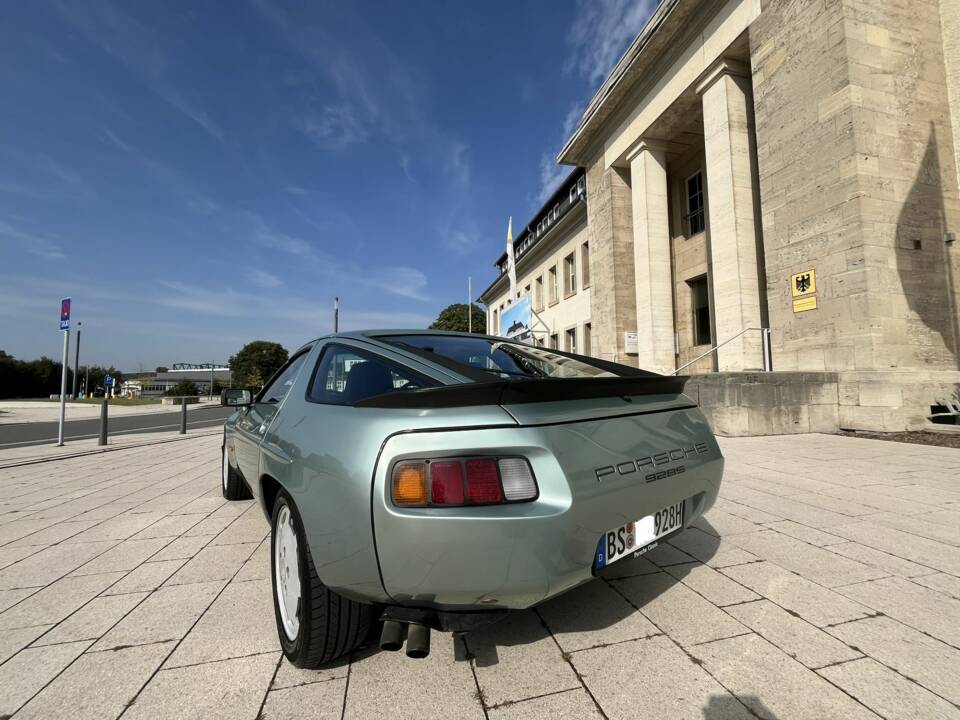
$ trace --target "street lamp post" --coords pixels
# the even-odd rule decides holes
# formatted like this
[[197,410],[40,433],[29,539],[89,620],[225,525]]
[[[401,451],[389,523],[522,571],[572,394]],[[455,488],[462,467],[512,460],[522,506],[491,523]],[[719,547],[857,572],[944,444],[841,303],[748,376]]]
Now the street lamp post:
[[72,391],[72,399],[75,399],[77,395],[77,391],[79,363],[80,342],[81,334],[81,327],[82,323],[78,321],[77,324],[77,336],[75,352],[75,358]]

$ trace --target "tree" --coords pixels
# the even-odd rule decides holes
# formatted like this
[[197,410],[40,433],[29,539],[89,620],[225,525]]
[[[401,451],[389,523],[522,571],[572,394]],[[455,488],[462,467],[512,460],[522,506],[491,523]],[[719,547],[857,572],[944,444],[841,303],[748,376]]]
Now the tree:
[[195,396],[199,394],[198,388],[194,382],[190,380],[182,380],[174,386],[166,391],[164,394],[168,396],[178,397],[187,396]]
[[[450,305],[441,312],[435,322],[429,326],[429,329],[468,332],[468,308],[467,304],[460,303]],[[470,310],[472,317],[472,333],[486,333],[486,320],[485,313],[477,306],[471,303]]]
[[157,366],[155,372],[158,373],[164,373],[169,372],[169,368],[165,366]]
[[228,363],[233,375],[234,386],[260,389],[267,381],[288,359],[288,351],[279,344],[274,342],[259,340],[248,343],[235,355],[230,358]]

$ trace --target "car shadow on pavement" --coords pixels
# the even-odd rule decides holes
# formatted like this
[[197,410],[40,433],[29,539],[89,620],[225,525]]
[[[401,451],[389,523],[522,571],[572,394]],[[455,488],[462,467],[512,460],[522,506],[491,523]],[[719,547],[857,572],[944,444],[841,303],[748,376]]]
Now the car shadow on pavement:
[[756,695],[735,696],[730,694],[710,696],[707,705],[703,707],[703,720],[737,720],[752,717],[749,713],[745,712],[744,705],[760,720],[777,720],[777,718]]
[[[673,574],[683,577],[692,563],[703,564],[713,557],[720,543],[716,530],[702,517],[696,526],[683,532],[696,534],[695,558],[667,542],[644,555],[619,561],[602,572],[598,577],[530,610],[505,614],[498,622],[471,632],[463,636],[464,648],[457,651],[457,660],[473,659],[479,667],[497,665],[501,660],[499,650],[517,646],[550,643],[565,653],[651,636],[662,632],[643,615],[642,609],[681,581]],[[683,543],[684,547],[691,549],[690,543]]]

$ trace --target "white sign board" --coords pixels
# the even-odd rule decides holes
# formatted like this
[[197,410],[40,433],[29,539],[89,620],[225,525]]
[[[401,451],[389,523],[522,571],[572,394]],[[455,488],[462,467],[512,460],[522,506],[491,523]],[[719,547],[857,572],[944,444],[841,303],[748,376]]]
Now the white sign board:
[[630,355],[638,355],[638,333],[635,331],[624,331],[624,353]]

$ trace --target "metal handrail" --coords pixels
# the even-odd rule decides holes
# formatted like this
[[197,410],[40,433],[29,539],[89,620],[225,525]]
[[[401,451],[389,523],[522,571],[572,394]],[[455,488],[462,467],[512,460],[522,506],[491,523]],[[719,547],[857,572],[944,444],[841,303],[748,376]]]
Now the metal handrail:
[[720,343],[714,346],[707,351],[692,360],[677,368],[671,375],[675,375],[685,368],[695,363],[748,332],[755,331],[761,332],[762,343],[763,347],[763,371],[768,372],[772,371],[772,357],[770,341],[770,328],[763,328],[751,327],[744,329],[735,335]]

